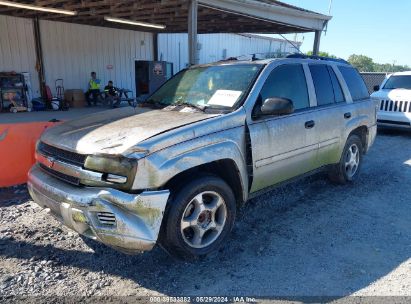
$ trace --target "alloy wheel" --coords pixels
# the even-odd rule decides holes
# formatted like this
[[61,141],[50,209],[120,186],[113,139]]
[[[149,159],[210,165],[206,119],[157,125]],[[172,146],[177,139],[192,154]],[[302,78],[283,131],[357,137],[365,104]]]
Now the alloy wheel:
[[345,167],[346,173],[348,178],[352,178],[354,176],[358,169],[360,160],[360,152],[358,147],[356,144],[352,144],[347,151],[345,157]]
[[227,206],[222,196],[216,192],[210,191],[205,191],[196,195],[185,208],[180,225],[181,233],[184,240],[190,247],[197,248],[203,248],[208,246],[214,242],[219,236],[223,230],[227,219]]

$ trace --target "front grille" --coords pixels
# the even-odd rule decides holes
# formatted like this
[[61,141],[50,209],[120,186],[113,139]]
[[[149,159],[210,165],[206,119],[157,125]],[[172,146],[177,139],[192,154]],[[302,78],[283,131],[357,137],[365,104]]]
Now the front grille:
[[401,101],[385,100],[381,100],[380,107],[380,111],[395,112],[411,112],[411,101]]
[[76,165],[81,166],[83,166],[87,155],[77,153],[61,149],[44,143],[45,142],[40,142],[38,146],[38,151],[47,156],[51,156],[56,159],[59,160]]
[[394,125],[411,126],[411,124],[408,122],[397,121],[389,120],[382,120],[378,119],[377,122],[380,123],[390,124]]
[[80,180],[78,178],[71,176],[65,174],[54,170],[42,164],[39,164],[41,169],[59,179],[74,185],[78,185],[77,186],[80,184]]
[[114,214],[110,212],[98,212],[97,215],[97,217],[100,223],[107,226],[115,226],[116,224],[116,219]]

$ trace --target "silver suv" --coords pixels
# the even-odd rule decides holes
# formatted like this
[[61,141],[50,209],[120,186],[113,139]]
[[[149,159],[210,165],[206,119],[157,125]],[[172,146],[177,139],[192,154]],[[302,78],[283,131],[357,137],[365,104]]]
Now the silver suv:
[[243,205],[249,198],[285,181],[323,169],[328,170],[331,180],[340,183],[352,182],[358,177],[363,155],[371,147],[376,135],[376,109],[358,72],[344,61],[317,57],[311,58],[301,57],[252,61],[229,61],[197,66],[184,70],[176,75],[136,109],[130,107],[107,111],[65,123],[46,131],[37,144],[36,155],[37,162],[30,171],[28,186],[32,197],[37,204],[47,209],[64,224],[86,237],[127,253],[150,250],[157,242],[171,254],[188,259],[204,255],[214,250],[226,240],[234,223],[237,208]]

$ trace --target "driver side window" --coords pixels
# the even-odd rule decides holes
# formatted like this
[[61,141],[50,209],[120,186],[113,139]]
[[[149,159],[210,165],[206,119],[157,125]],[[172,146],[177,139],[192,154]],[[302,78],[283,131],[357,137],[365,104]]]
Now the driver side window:
[[279,66],[273,70],[267,79],[260,93],[258,103],[260,108],[263,101],[269,98],[278,97],[290,99],[293,103],[295,110],[303,109],[309,107],[309,99],[305,75],[301,64],[287,64]]

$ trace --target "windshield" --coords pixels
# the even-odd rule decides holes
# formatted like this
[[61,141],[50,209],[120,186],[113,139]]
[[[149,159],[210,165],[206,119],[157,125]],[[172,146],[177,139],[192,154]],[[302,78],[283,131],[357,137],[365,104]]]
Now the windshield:
[[399,75],[397,76],[391,76],[387,81],[385,84],[383,89],[411,89],[411,75]]
[[262,66],[257,64],[235,64],[233,65],[205,66],[187,69],[177,74],[156,91],[146,102],[150,103],[164,105],[164,106],[181,104],[201,108],[221,108],[230,109],[244,97],[256,78]]

